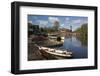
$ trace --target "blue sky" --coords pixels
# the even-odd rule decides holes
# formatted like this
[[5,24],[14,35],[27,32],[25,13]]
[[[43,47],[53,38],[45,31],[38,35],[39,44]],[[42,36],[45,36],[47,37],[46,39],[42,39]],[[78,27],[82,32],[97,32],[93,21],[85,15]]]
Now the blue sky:
[[78,16],[56,16],[42,15],[28,15],[28,22],[34,24],[39,25],[39,27],[50,27],[54,26],[54,22],[57,21],[59,22],[60,26],[60,28],[65,28],[70,29],[70,26],[72,26],[72,29],[73,31],[80,27],[81,27],[82,24],[87,23],[88,23],[88,17]]

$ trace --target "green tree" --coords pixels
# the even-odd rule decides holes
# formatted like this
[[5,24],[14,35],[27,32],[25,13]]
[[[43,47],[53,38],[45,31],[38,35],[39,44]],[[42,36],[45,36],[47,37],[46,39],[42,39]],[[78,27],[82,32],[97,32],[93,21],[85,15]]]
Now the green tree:
[[80,35],[76,37],[82,42],[83,45],[87,45],[88,35],[88,29],[87,25],[88,27],[87,22],[86,24],[82,24],[82,26],[75,31],[75,33],[79,33]]

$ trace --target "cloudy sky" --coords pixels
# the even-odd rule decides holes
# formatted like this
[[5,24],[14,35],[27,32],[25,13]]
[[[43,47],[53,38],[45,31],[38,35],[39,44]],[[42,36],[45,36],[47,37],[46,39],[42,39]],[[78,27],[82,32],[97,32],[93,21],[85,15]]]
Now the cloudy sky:
[[60,28],[65,28],[70,29],[70,26],[72,26],[72,29],[73,31],[80,27],[81,27],[82,24],[87,23],[88,23],[88,17],[72,16],[55,16],[41,15],[28,15],[28,22],[34,24],[39,25],[39,27],[50,27],[54,26],[54,22],[57,21],[59,22],[60,26]]

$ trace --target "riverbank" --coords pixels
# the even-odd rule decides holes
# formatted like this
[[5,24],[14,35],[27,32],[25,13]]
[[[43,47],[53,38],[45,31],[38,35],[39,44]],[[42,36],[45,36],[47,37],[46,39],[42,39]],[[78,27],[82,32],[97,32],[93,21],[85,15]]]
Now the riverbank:
[[49,39],[48,40],[42,41],[31,41],[28,43],[36,44],[40,46],[50,47],[51,46],[62,46],[63,45],[63,41],[57,41],[53,39],[54,40]]
[[[63,42],[60,42],[52,40],[47,40],[45,41],[37,41],[39,42],[35,41],[31,42],[30,40],[28,43],[28,59],[29,61],[34,60],[49,60],[43,56],[39,50],[35,45],[36,44],[40,46],[50,47],[51,48],[63,46]],[[49,61],[51,59],[50,57]]]

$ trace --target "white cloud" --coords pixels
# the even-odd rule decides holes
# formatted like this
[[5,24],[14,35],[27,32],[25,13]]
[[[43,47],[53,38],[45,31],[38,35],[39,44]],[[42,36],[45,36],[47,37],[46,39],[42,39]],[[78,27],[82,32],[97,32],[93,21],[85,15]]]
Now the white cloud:
[[76,19],[78,20],[74,20],[71,22],[76,23],[80,23],[84,20]]
[[67,17],[66,16],[65,20],[68,21],[71,19]]
[[72,23],[77,24],[77,23],[82,24],[83,23],[87,23],[87,20],[77,19],[78,20],[73,20]]
[[58,21],[60,20],[56,17],[48,17],[48,20],[52,23],[56,22],[54,21]]
[[71,23],[73,30],[77,30],[76,29],[81,27],[82,24],[87,23],[88,23],[88,20],[87,19],[83,20],[85,19],[75,19],[77,20],[72,20],[72,23]]
[[61,27],[64,27],[64,24],[61,24]]
[[37,22],[38,22],[40,27],[46,27],[48,23],[48,21],[42,20],[37,20]]
[[67,24],[68,27],[71,23],[71,21],[69,17],[66,17],[64,21],[65,26]]
[[27,22],[32,24],[32,21],[29,21]]

